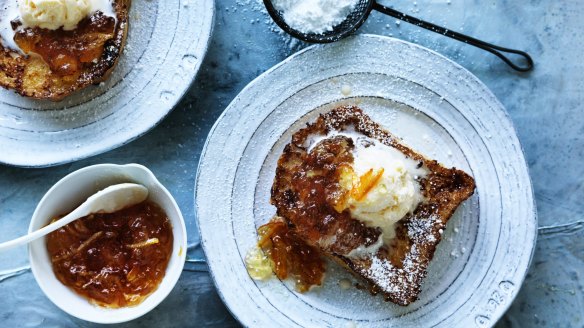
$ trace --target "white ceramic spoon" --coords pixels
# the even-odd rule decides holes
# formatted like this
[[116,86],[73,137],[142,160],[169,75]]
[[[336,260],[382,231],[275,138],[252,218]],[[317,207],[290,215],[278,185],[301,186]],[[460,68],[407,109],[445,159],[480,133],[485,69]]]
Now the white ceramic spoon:
[[142,185],[131,183],[123,183],[110,186],[89,197],[86,201],[70,213],[62,218],[44,227],[29,234],[0,244],[0,252],[20,245],[26,244],[50,233],[80,218],[93,213],[112,213],[142,202],[148,197],[148,189]]

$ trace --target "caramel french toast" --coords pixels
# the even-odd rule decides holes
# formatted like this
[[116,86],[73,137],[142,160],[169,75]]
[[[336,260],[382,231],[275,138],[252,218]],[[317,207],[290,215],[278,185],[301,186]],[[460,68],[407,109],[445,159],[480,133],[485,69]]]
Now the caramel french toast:
[[[436,161],[427,158],[406,146],[397,138],[380,127],[358,108],[348,106],[335,109],[322,115],[313,123],[295,133],[279,159],[271,194],[271,203],[277,207],[277,216],[287,224],[289,231],[320,252],[345,267],[368,284],[372,293],[383,293],[387,300],[405,306],[416,300],[429,263],[433,256],[446,224],[458,206],[473,194],[475,187],[474,179],[463,171],[444,167]],[[423,173],[410,176],[409,192],[412,196],[414,191],[420,194],[412,206],[401,213],[406,213],[389,227],[393,227],[393,231],[359,218],[358,207],[384,176],[384,169],[372,169],[356,177],[353,189],[345,187],[346,172],[356,165],[355,150],[359,147],[366,149],[376,143],[400,153],[404,161],[414,163],[410,170]],[[265,231],[269,224],[263,228],[260,245],[273,259],[274,244],[282,241]],[[284,253],[280,252],[279,262],[290,267],[295,267],[294,263],[286,263]],[[393,210],[402,205],[395,203],[384,210]],[[300,267],[296,272],[301,276],[304,269]],[[271,244],[265,242],[266,236],[272,240]],[[389,193],[387,197],[400,198]]]
[[16,49],[12,49],[0,42],[0,86],[13,90],[23,96],[39,99],[46,99],[54,101],[60,100],[74,92],[93,84],[97,84],[107,79],[116,65],[124,46],[128,28],[128,18],[131,0],[113,0],[112,5],[116,17],[109,17],[98,11],[80,21],[76,29],[70,30],[59,29],[52,30],[36,27],[19,28],[21,22],[12,20],[12,26],[15,31],[14,41],[24,54]]

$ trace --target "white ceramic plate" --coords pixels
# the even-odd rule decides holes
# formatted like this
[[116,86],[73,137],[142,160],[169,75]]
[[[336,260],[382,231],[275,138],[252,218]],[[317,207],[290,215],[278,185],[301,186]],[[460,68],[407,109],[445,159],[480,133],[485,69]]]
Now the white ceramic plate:
[[186,1],[182,0],[146,1],[139,0],[132,3],[127,43],[122,56],[111,77],[99,86],[91,86],[59,102],[40,101],[23,98],[11,91],[0,89],[0,162],[11,165],[29,167],[49,166],[73,161],[110,150],[120,146],[146,133],[168,114],[186,91],[195,77],[205,54],[213,25],[214,9],[214,0]]
[[[501,317],[516,295],[524,279],[535,246],[537,222],[530,180],[521,147],[509,118],[500,103],[477,78],[460,66],[425,48],[391,38],[369,35],[360,35],[335,44],[311,47],[291,57],[262,75],[245,88],[229,106],[212,129],[200,161],[196,187],[196,208],[202,242],[213,277],[223,299],[237,319],[246,326],[385,327],[389,326],[410,327],[432,326],[453,327],[490,327]],[[256,282],[248,277],[243,258],[257,240],[256,228],[275,215],[275,208],[268,203],[277,160],[292,134],[323,112],[341,104],[356,104],[374,119],[415,149],[447,165],[463,169],[475,177],[477,192],[459,208],[449,223],[431,265],[418,301],[407,307],[400,307],[355,288],[344,290],[338,286],[341,279],[355,280],[347,272],[330,264],[324,287],[304,294],[297,293],[289,281]]]

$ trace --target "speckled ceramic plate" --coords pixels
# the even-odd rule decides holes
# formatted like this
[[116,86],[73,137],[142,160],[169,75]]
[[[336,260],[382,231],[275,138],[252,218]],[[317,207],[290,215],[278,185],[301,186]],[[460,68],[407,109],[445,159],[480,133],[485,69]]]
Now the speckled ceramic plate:
[[[361,35],[334,44],[310,47],[291,57],[259,77],[243,90],[220,117],[209,136],[201,158],[196,185],[196,209],[202,241],[212,275],[224,301],[243,325],[255,327],[294,326],[341,327],[420,327],[424,326],[459,327],[490,327],[501,317],[516,295],[524,279],[535,244],[537,223],[531,184],[522,150],[510,120],[502,106],[488,89],[473,75],[455,63],[425,48],[388,37]],[[252,281],[245,270],[244,257],[257,240],[256,228],[275,215],[275,208],[268,203],[277,160],[292,134],[323,112],[341,104],[356,104],[374,119],[418,151],[447,165],[463,169],[475,177],[477,192],[459,208],[448,224],[428,271],[419,300],[407,307],[400,307],[356,288],[341,289],[339,282],[344,279],[356,280],[343,270],[329,263],[325,286],[303,294],[295,292],[292,282],[275,279],[264,282]]]
[[214,10],[214,0],[166,0],[162,1],[133,1],[130,13],[130,23],[127,44],[118,65],[109,79],[98,86],[91,86],[59,102],[39,101],[24,98],[11,91],[0,89],[0,162],[11,165],[29,167],[49,166],[74,161],[118,147],[144,134],[164,118],[176,104],[191,84],[205,55],[213,24]]

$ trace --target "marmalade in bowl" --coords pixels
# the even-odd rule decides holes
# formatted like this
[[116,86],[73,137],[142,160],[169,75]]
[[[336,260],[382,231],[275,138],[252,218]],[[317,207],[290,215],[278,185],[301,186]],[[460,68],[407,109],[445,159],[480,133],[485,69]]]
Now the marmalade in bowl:
[[146,201],[114,213],[96,213],[79,219],[59,229],[47,236],[47,247],[56,277],[64,284],[94,304],[109,308],[117,308],[137,305],[155,291],[163,279],[173,249],[173,237],[171,223],[164,211],[156,204],[150,201]]

